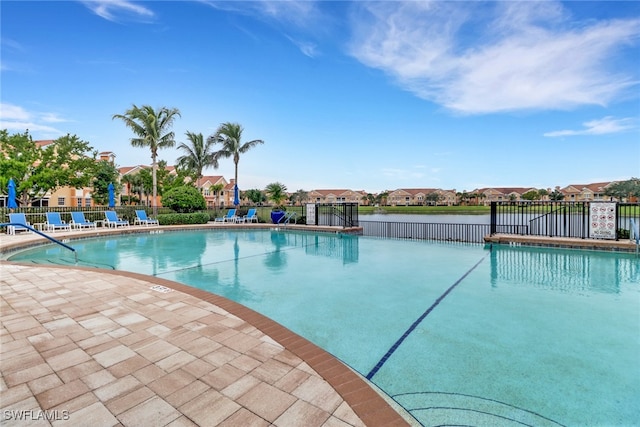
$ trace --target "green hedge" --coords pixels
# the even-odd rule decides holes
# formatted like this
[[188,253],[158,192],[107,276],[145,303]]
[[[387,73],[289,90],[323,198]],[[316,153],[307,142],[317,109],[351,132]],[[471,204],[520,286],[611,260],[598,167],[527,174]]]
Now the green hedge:
[[160,225],[170,225],[193,224],[206,224],[209,220],[209,214],[205,212],[198,212],[194,213],[185,213],[163,214],[159,214],[157,218]]

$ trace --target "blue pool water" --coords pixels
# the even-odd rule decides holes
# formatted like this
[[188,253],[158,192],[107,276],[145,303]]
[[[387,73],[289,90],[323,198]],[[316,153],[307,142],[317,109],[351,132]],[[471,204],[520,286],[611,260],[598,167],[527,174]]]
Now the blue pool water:
[[[80,263],[145,273],[180,282],[228,297],[268,316],[329,351],[380,387],[423,425],[447,425],[623,426],[640,425],[640,259],[631,254],[500,246],[489,247],[419,241],[399,241],[350,236],[272,231],[214,231],[132,235],[74,242]],[[47,246],[19,253],[10,259],[73,264],[73,256],[59,247]]]

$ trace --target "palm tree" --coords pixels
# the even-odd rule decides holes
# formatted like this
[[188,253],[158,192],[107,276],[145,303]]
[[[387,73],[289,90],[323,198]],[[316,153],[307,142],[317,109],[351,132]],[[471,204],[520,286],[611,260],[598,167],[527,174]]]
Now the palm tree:
[[129,204],[134,204],[131,202],[133,193],[138,194],[138,203],[142,203],[142,194],[143,190],[142,183],[142,179],[139,173],[133,174],[127,174],[122,177],[122,182],[126,185],[127,189],[127,193],[129,197]]
[[219,200],[220,192],[224,189],[224,185],[219,183],[220,184],[215,184],[210,187],[209,190],[213,192],[215,197],[215,205],[218,206],[219,204]]
[[197,134],[187,131],[186,134],[189,144],[184,143],[180,143],[177,148],[186,154],[177,158],[177,165],[182,168],[191,172],[196,177],[196,187],[200,188],[199,182],[203,176],[203,170],[212,167],[216,170],[219,166],[217,158],[212,150],[214,143],[210,138],[205,141],[201,132]]
[[246,152],[258,144],[263,144],[265,141],[257,139],[242,144],[241,140],[243,128],[240,124],[227,122],[221,124],[218,128],[215,134],[208,138],[208,142],[218,143],[222,144],[222,149],[215,153],[216,158],[223,157],[227,158],[232,156],[235,166],[234,184],[238,187],[238,166],[240,155]]
[[123,114],[117,114],[113,115],[112,119],[119,119],[123,120],[126,126],[130,128],[137,137],[131,139],[132,146],[137,147],[147,147],[151,150],[152,166],[152,178],[154,213],[157,211],[157,180],[156,175],[158,150],[164,148],[175,146],[174,132],[168,130],[172,127],[176,116],[180,117],[180,113],[178,109],[174,108],[161,107],[157,111],[147,104],[140,107],[133,104],[132,108],[128,110]]
[[287,197],[286,191],[287,187],[283,184],[279,182],[275,182],[267,185],[265,189],[265,192],[267,196],[274,204],[276,208],[280,208],[280,206]]

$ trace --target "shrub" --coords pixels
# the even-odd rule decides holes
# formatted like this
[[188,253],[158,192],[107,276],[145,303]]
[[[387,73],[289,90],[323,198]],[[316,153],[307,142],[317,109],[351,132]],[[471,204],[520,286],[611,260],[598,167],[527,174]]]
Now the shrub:
[[625,229],[621,228],[618,228],[617,231],[617,238],[620,239],[629,239],[630,237],[630,230]]
[[206,209],[206,202],[202,194],[195,187],[187,186],[182,186],[180,187],[176,187],[167,191],[162,198],[162,205],[168,207],[179,213],[189,213]]
[[158,220],[160,225],[171,225],[194,224],[206,224],[209,220],[209,214],[205,212],[198,212],[194,213],[185,213],[163,214],[158,215]]

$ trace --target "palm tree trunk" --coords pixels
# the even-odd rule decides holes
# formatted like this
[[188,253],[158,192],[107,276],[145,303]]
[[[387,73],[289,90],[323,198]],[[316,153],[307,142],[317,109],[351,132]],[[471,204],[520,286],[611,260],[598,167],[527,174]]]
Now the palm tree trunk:
[[156,171],[157,167],[156,156],[154,155],[152,159],[153,160],[152,167],[152,178],[153,196],[152,200],[153,206],[153,212],[154,216],[157,215],[157,180]]
[[[236,158],[234,158],[235,168],[235,172],[234,183],[238,190],[239,192],[238,181],[238,165],[239,159],[236,155]],[[235,205],[236,209],[240,206],[239,205]],[[234,200],[235,198],[235,188],[234,189]]]

